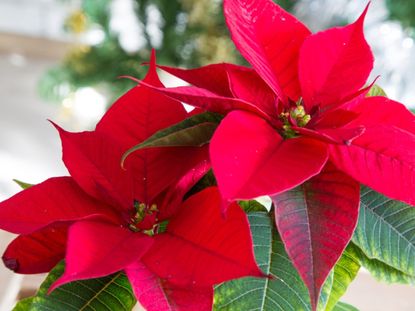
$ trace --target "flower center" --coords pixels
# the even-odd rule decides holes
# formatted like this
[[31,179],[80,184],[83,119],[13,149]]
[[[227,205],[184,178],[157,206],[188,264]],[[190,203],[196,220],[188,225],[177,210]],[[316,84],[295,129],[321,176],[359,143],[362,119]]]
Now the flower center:
[[287,111],[283,111],[279,116],[280,121],[283,123],[282,130],[282,136],[285,138],[292,138],[298,136],[298,132],[293,129],[293,126],[300,127],[305,127],[311,119],[310,115],[306,113],[304,106],[302,104],[302,99],[299,99],[296,104]]
[[[154,235],[155,231],[155,230],[158,225],[157,223],[154,223],[150,229],[142,229],[138,226],[146,217],[151,216],[159,211],[156,204],[152,204],[150,205],[143,203],[139,203],[139,202],[135,200],[134,202],[134,206],[135,212],[132,216],[129,223],[128,227],[131,231],[136,232],[141,232],[150,236]],[[153,220],[157,221],[157,217]]]

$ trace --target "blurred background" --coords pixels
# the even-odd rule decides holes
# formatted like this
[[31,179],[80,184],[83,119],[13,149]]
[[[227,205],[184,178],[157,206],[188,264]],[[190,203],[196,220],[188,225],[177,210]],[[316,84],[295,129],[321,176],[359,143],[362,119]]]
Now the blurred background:
[[[53,120],[68,130],[82,130],[91,129],[110,104],[133,84],[128,80],[116,79],[121,75],[143,76],[145,70],[140,64],[148,59],[152,46],[158,50],[158,63],[188,67],[223,61],[243,63],[229,39],[222,15],[221,0],[0,0],[0,201],[19,191],[12,178],[35,184],[51,176],[68,174],[60,161],[61,155],[59,138],[46,119]],[[380,75],[378,82],[392,99],[398,100],[410,107],[415,107],[415,0],[372,0],[365,27],[366,36],[374,51],[376,60],[372,78]],[[343,300],[356,306],[362,311],[415,311],[415,289],[407,286],[379,284],[363,271],[352,285]],[[275,0],[282,6],[300,18],[314,31],[348,23],[357,19],[368,0]],[[33,294],[44,276],[17,276],[0,266],[0,311],[10,311],[17,299]],[[0,247],[2,252],[13,236],[0,231]],[[178,83],[165,75],[167,83]]]

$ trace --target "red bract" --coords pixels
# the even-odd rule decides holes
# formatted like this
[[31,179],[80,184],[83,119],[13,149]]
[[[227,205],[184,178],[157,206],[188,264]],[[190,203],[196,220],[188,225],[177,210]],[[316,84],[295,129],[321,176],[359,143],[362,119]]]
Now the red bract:
[[142,82],[147,87],[189,104],[226,115],[213,136],[210,145],[210,159],[222,196],[228,202],[240,199],[249,199],[268,194],[274,199],[277,226],[290,256],[309,289],[312,304],[315,309],[322,284],[352,236],[357,219],[359,204],[359,181],[392,198],[415,204],[415,135],[414,116],[401,104],[382,97],[365,98],[368,88],[363,87],[373,66],[373,56],[363,34],[363,24],[367,9],[353,24],[313,34],[301,23],[270,0],[224,0],[225,19],[236,47],[251,65],[253,69],[227,64],[218,64],[191,70],[161,67],[194,85],[185,87],[161,89]]
[[[63,145],[63,159],[72,177],[52,178],[21,192],[0,204],[0,228],[20,234],[8,247],[3,257],[5,265],[18,273],[35,273],[46,272],[64,258],[66,263],[65,273],[52,286],[50,290],[72,281],[105,276],[124,269],[132,283],[136,296],[148,310],[209,310],[212,304],[213,284],[248,275],[263,276],[255,262],[248,222],[244,213],[235,202],[231,207],[229,217],[222,219],[220,211],[221,198],[216,188],[208,188],[194,195],[182,203],[183,196],[209,169],[206,147],[198,148],[160,148],[135,152],[125,163],[125,170],[120,164],[122,154],[133,145],[141,142],[159,130],[181,121],[188,116],[180,102],[165,97],[140,86],[136,86],[115,103],[98,124],[94,132],[69,133],[57,126]],[[162,87],[155,70],[154,56],[145,81],[155,86]],[[167,219],[169,223],[165,232],[159,233],[160,223]]]

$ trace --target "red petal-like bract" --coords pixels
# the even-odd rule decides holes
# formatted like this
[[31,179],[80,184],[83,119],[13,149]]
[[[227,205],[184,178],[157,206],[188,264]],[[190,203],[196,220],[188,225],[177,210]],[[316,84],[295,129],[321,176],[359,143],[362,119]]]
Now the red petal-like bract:
[[354,140],[351,146],[330,145],[330,158],[337,167],[358,181],[382,193],[391,198],[400,200],[415,206],[415,136],[411,133],[393,126],[388,126],[378,125],[366,129],[365,134]]
[[410,111],[402,104],[384,97],[378,96],[365,98],[353,107],[352,112],[360,116],[354,120],[349,126],[362,125],[369,127],[380,125],[388,125],[396,127],[415,134],[415,119],[414,114]]
[[[186,118],[186,111],[181,103],[156,93],[146,88],[140,86],[136,86],[118,99],[106,113],[96,127],[96,131],[113,138],[125,151],[135,145],[143,141],[159,130],[170,126]],[[157,75],[156,68],[154,51],[153,51],[149,69],[144,81],[145,82],[156,87],[163,87]]]
[[277,227],[285,246],[286,250],[309,290],[313,310],[316,310],[321,288],[328,275],[350,240],[357,222],[360,199],[359,192],[359,184],[351,178],[336,169],[329,163],[320,174],[296,188],[272,197],[275,205],[275,218]]
[[208,287],[228,280],[245,276],[264,276],[255,263],[248,220],[243,210],[235,202],[229,206],[226,219],[220,211],[221,198],[215,186],[204,190],[194,195],[184,202],[176,215],[171,219],[166,232],[155,236],[155,243],[142,259],[143,263],[154,273],[160,277],[176,285],[186,287]]
[[186,86],[167,88],[155,87],[145,82],[133,79],[138,82],[143,86],[172,98],[178,100],[195,107],[201,108],[204,110],[225,114],[234,110],[243,110],[258,114],[268,120],[268,115],[258,107],[241,99],[221,96],[203,88],[200,88],[192,86]]
[[285,140],[264,120],[252,114],[241,111],[234,111],[229,114],[222,121],[211,140],[210,151],[213,170],[218,181],[219,188],[224,198],[228,200],[243,199],[251,199],[263,195],[273,195],[292,188],[300,184],[311,177],[319,173],[327,159],[327,144],[311,138],[303,137]]
[[363,30],[363,24],[367,9],[366,9],[357,21],[350,25],[340,28],[334,28],[312,35],[305,40],[300,52],[299,65],[299,73],[302,92],[302,96],[308,111],[313,107],[317,105],[327,108],[332,106],[342,104],[341,100],[354,93],[365,84],[373,65],[374,60],[371,50],[364,37]]
[[[243,71],[254,71],[250,68],[227,63],[218,63],[192,69],[185,69],[166,66],[158,66],[158,67],[171,74],[197,87],[203,88],[219,95],[226,97],[232,97],[232,95],[229,84],[228,75],[228,70],[235,69]],[[212,77],[216,77],[213,80]]]
[[300,95],[300,89],[297,75],[299,51],[304,40],[310,33],[308,29],[294,17],[282,9],[270,0],[224,0],[224,7],[225,18],[233,40],[238,49],[244,57],[275,92],[281,101],[286,102],[286,95],[296,102]]
[[44,273],[49,271],[59,262],[64,258],[65,254],[68,224],[56,224],[38,230],[30,234],[24,235],[20,235],[9,244],[2,258],[5,265],[10,269],[18,273],[25,274],[29,274]]
[[147,251],[152,244],[152,238],[143,234],[133,232],[126,228],[103,222],[89,221],[79,221],[71,226],[68,233],[67,249],[65,260],[66,265],[64,274],[52,285],[49,291],[53,290],[57,287],[72,281],[85,279],[102,277],[119,271],[136,261]]
[[293,127],[294,130],[303,135],[333,144],[344,144],[348,145],[356,138],[363,134],[366,128],[362,126],[357,126],[359,127],[351,128],[347,127],[330,129],[331,128],[324,129],[312,130],[307,128],[301,127]]
[[[208,172],[211,167],[210,163],[206,160],[202,160],[179,180],[174,186],[169,188],[167,192],[163,196],[162,202],[159,209],[160,211],[158,217],[160,221],[167,219],[174,215],[179,207],[186,193]],[[208,145],[201,147],[201,148],[206,150],[206,154],[208,154]]]
[[206,149],[189,147],[185,148],[155,148],[147,150],[140,150],[130,155],[125,164],[125,169],[121,168],[121,157],[126,150],[119,146],[116,140],[100,132],[90,132],[74,133],[66,132],[60,129],[63,148],[63,159],[70,173],[82,188],[91,195],[118,208],[129,210],[133,207],[134,200],[145,203],[152,204],[157,196],[190,170],[208,157]]
[[255,71],[245,71],[237,69],[228,69],[228,76],[231,90],[234,96],[238,98],[242,99],[253,104],[260,109],[270,116],[275,117],[277,116],[277,112],[276,97],[274,93],[262,79]]
[[192,311],[196,310],[201,311],[208,311],[212,309],[213,297],[213,288],[212,286],[204,288],[183,288],[172,284],[165,280],[158,278],[156,275],[146,268],[144,264],[138,262],[128,266],[125,270],[130,281],[137,299],[144,308],[148,311]]
[[[181,103],[168,98],[145,87],[138,86],[131,90],[117,101],[104,116],[93,132],[70,133],[58,128],[61,137],[63,148],[63,160],[71,175],[88,194],[113,206],[124,210],[131,209],[134,201],[152,204],[154,199],[169,186],[180,178],[200,162],[207,158],[207,151],[200,148],[162,148],[147,150],[140,150],[130,155],[125,162],[125,171],[120,164],[123,153],[133,146],[140,143],[158,130],[167,127],[183,120],[187,115]],[[158,79],[155,66],[155,58],[153,54],[149,72],[144,81],[158,87],[163,87]]]
[[89,196],[69,177],[59,177],[55,178],[51,178],[37,185],[31,187],[0,203],[0,228],[14,233],[25,234],[31,233],[37,230],[56,222],[71,222],[77,220],[88,218],[92,216],[112,218],[117,219],[114,215],[109,206],[95,200]]

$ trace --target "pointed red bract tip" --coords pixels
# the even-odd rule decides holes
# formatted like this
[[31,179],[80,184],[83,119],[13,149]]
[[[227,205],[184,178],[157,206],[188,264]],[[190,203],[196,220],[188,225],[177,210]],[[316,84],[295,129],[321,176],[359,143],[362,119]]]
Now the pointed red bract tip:
[[158,76],[157,72],[156,57],[156,53],[155,49],[152,49],[151,51],[151,55],[149,64],[149,68],[147,73],[143,81],[155,86],[163,87],[163,85]]
[[366,16],[371,3],[371,1],[369,1],[366,6],[365,8],[359,17],[355,22],[356,24],[360,23],[363,27],[364,21]]

